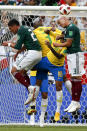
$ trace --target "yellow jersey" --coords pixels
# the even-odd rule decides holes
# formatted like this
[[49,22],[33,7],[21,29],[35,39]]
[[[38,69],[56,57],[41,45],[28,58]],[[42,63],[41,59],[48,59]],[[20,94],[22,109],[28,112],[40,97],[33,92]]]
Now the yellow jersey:
[[61,35],[62,31],[58,29],[54,30],[56,31],[50,31],[49,35],[52,37],[54,37],[53,41],[56,40],[57,35]]
[[45,43],[46,39],[47,40],[51,43],[49,44],[52,44],[52,42],[54,39],[55,38],[51,35],[45,33],[44,31],[45,29],[49,29],[53,27],[39,27],[37,28],[33,31],[37,38],[41,46],[42,50],[42,57],[46,57],[48,52],[50,51],[50,50]]
[[[65,47],[54,47],[52,44],[53,49],[58,53],[64,55],[64,57],[63,57],[60,59],[59,59],[53,54],[51,50],[47,53],[47,57],[48,59],[53,65],[58,66],[63,66],[64,65],[65,57],[67,50],[67,48]],[[57,29],[56,30],[55,32],[50,32],[50,35],[53,35],[54,39],[55,40],[51,42],[53,43],[55,42],[59,43],[60,45],[60,40],[58,40],[56,41],[56,36],[61,34],[61,31]]]
[[[57,31],[52,32],[54,31],[50,31],[49,35],[48,33],[47,35],[44,31],[45,29],[49,29],[53,27],[39,27],[33,31],[35,34],[38,40],[39,41],[42,48],[42,56],[45,57],[47,56],[49,61],[54,65],[57,66],[63,66],[64,64],[65,58],[65,54],[67,48],[63,47],[62,48],[60,47],[53,47],[53,43],[56,42],[60,43],[60,41],[56,41],[56,37],[57,35],[61,35],[61,31],[57,29],[55,30]],[[59,54],[63,54],[64,56],[64,57],[63,57],[60,59],[57,58],[51,51],[47,46],[45,43],[45,40],[49,40],[50,44],[52,44],[52,46]],[[30,74],[30,76],[36,76],[36,71],[31,71]]]
[[[50,50],[45,43],[45,40],[49,40],[49,41],[52,45],[52,40],[54,39],[52,35],[50,38],[50,35],[45,33],[44,31],[45,29],[49,29],[53,27],[39,27],[37,28],[33,31],[37,38],[42,48],[42,57],[46,57],[48,52],[50,51]],[[36,72],[38,71],[30,71],[30,76],[36,76]]]
[[64,65],[65,57],[67,49],[66,47],[53,47],[57,53],[64,55],[64,57],[63,57],[60,59],[59,59],[50,51],[48,52],[47,57],[50,62],[51,63],[56,66],[63,66]]

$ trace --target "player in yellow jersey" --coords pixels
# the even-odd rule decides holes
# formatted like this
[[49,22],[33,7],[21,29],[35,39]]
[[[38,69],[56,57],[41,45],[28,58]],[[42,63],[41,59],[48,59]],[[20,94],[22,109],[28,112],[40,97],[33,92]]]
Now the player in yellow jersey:
[[[37,71],[37,77],[36,75],[37,79],[36,84],[38,87],[41,85],[41,80],[42,80],[41,78],[45,79],[45,77],[46,79],[48,75],[48,71],[52,73],[55,79],[56,83],[56,87],[57,93],[56,91],[57,103],[57,107],[55,115],[55,119],[56,121],[60,120],[60,109],[62,102],[62,85],[64,70],[64,64],[65,58],[66,48],[56,48],[51,46],[50,41],[46,41],[46,43],[48,46],[50,50],[47,54],[47,57],[43,57],[39,64],[38,63],[36,67]],[[49,33],[50,37],[52,35],[54,38],[52,42],[53,43],[55,41],[56,35],[55,36],[56,32],[54,30],[54,32],[50,30],[49,29]],[[42,115],[41,117],[43,120],[43,116],[45,115],[41,114]],[[43,73],[43,77],[42,75]],[[60,34],[60,31],[59,32]]]
[[[46,46],[45,41],[45,40],[49,40],[51,44],[53,39],[54,41],[54,37],[49,35],[50,34],[46,34],[44,31],[46,28],[47,30],[47,27],[39,27],[37,28],[33,31],[37,38],[42,48],[42,57],[46,57],[48,52],[49,52],[49,48]],[[46,111],[48,102],[48,78],[47,77],[43,80],[42,78],[42,83],[40,88],[42,96],[41,105],[41,111],[42,113],[44,109],[44,113]],[[30,83],[33,87],[35,85],[36,81],[36,71],[31,71],[30,76]],[[33,112],[37,112],[35,110],[35,106],[32,106],[35,104],[36,106],[35,101],[33,101],[32,105],[27,111],[28,114],[32,114]],[[31,125],[33,123],[32,118],[33,117],[35,116],[33,114],[31,117]],[[50,29],[52,28],[50,27],[48,28]]]
[[[40,91],[42,96],[41,101],[41,113],[45,112],[44,113],[43,120],[45,117],[45,113],[47,109],[48,101],[48,79],[43,79],[40,87]],[[36,105],[36,101],[33,101],[33,103],[29,103],[32,105],[28,107],[30,108],[27,108],[27,114],[31,115],[30,118],[30,124],[33,125],[35,124],[35,119]],[[31,71],[30,74],[30,83],[33,87],[36,83],[36,71]]]
[[[52,27],[39,27],[37,28],[33,31],[37,38],[42,48],[42,56],[43,58],[47,56],[47,54],[49,51],[49,49],[45,43],[45,40],[48,40],[50,43],[51,45],[54,41],[54,37],[53,34],[48,34],[43,31],[46,30],[48,28],[50,30],[52,30]],[[60,35],[61,33],[61,32],[59,29],[57,35]],[[32,101],[30,99],[28,100],[24,103],[27,104],[27,101],[29,102],[28,103]],[[39,92],[39,88],[41,87],[37,86],[36,87],[38,90]],[[36,24],[38,24],[37,22]],[[31,94],[29,95],[31,96]],[[51,33],[52,33],[52,32],[51,31]],[[31,88],[32,88],[32,87],[31,86]],[[32,97],[30,97],[30,98],[31,98]]]

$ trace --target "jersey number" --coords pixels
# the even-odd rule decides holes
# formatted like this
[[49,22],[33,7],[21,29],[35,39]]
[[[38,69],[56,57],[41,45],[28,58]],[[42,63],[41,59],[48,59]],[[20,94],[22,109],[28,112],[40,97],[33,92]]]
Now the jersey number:
[[30,32],[31,32],[31,39],[32,37],[33,41],[37,41],[37,37],[36,39],[35,36],[33,32],[32,33],[30,29],[27,30]]

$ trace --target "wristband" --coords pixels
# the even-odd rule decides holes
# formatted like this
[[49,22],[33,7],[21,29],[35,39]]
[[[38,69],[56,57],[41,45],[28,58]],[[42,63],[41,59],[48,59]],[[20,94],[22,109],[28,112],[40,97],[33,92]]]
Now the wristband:
[[12,46],[11,45],[11,43],[8,43],[8,47]]

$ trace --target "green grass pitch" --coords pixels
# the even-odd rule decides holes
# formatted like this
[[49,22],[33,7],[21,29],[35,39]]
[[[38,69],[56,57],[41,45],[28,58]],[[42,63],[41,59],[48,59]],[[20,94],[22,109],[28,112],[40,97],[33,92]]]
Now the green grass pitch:
[[12,126],[6,125],[8,126],[0,126],[0,131],[49,131],[47,130],[52,131],[87,131],[87,127],[84,127],[80,126],[82,127],[78,126],[72,126],[74,127],[70,126],[60,126],[62,127],[58,126],[54,127],[48,126],[50,127],[45,126],[47,127],[42,127],[42,128],[38,126],[33,127],[31,126],[18,126],[14,125],[16,126]]

